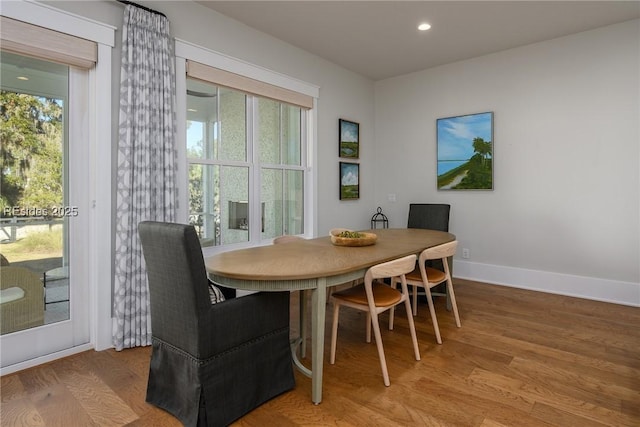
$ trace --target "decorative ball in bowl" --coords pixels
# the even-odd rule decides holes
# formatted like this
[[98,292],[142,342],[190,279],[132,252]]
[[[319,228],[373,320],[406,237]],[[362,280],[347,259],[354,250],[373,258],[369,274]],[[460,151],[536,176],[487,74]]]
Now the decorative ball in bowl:
[[353,247],[375,245],[377,239],[377,235],[373,233],[362,232],[358,232],[342,228],[335,228],[330,231],[331,241],[334,245],[341,246],[351,246]]

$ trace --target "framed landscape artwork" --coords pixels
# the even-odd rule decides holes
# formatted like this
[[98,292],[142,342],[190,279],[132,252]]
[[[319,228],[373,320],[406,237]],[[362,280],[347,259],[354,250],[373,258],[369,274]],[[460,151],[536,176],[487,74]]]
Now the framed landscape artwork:
[[359,124],[357,123],[341,119],[339,119],[339,157],[344,158],[352,158],[356,159],[359,158]]
[[493,190],[493,111],[474,114],[437,119],[437,190]]
[[359,199],[359,164],[357,163],[339,162],[340,174],[340,200]]

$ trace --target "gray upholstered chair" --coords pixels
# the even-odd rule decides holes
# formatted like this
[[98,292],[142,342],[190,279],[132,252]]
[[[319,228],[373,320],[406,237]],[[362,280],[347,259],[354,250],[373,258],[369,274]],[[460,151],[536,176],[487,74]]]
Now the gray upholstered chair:
[[232,298],[213,304],[201,248],[195,229],[188,225],[147,221],[139,224],[139,232],[146,264],[149,286],[152,334],[152,352],[146,400],[172,414],[187,426],[214,426],[227,425],[268,400],[294,387],[295,383],[289,341],[289,292],[271,292],[257,293],[238,298]]
[[448,204],[419,203],[421,204],[410,204],[409,211],[407,228],[415,228],[428,229],[449,232],[450,205]]
[[[449,231],[450,208],[450,204],[426,203],[411,203],[409,209],[407,228],[413,228],[428,229],[447,232]],[[446,286],[437,286],[431,294],[434,296],[447,296],[447,309],[451,310],[452,306],[451,301],[447,293]],[[426,265],[444,272],[444,267],[441,260],[429,260]],[[452,257],[448,261],[450,270],[453,271]],[[421,296],[426,298],[425,294],[421,292]]]

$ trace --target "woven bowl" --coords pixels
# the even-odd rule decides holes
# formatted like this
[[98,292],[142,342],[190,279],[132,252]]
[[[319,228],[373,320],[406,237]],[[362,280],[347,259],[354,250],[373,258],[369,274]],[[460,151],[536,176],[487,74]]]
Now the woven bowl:
[[338,235],[344,231],[353,231],[348,229],[340,228],[335,228],[330,231],[330,235],[332,244],[339,246],[348,246],[353,247],[368,246],[376,244],[377,236],[375,233],[359,232],[361,235],[361,237],[354,238],[346,237],[341,237]]

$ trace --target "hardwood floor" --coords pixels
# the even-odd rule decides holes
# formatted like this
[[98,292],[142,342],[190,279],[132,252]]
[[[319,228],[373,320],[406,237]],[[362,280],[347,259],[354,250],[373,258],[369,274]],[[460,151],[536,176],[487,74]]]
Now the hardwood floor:
[[[330,315],[327,319],[324,377],[324,401],[315,407],[310,401],[310,380],[296,371],[297,388],[268,402],[236,422],[234,426],[481,426],[640,426],[640,309],[459,280],[454,280],[463,328],[456,329],[452,313],[445,311],[443,298],[437,298],[436,305],[443,341],[442,345],[436,345],[427,305],[420,305],[416,323],[422,359],[415,362],[404,309],[396,311],[395,331],[386,330],[388,315],[382,315],[383,339],[391,381],[391,387],[384,387],[375,345],[364,343],[364,315],[348,309],[341,311],[336,365],[328,365]],[[1,426],[180,426],[175,418],[144,402],[150,351],[147,347],[122,351],[86,352],[38,367],[2,377],[0,420]],[[292,294],[292,312],[297,306],[297,295]]]

